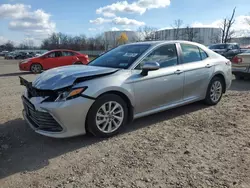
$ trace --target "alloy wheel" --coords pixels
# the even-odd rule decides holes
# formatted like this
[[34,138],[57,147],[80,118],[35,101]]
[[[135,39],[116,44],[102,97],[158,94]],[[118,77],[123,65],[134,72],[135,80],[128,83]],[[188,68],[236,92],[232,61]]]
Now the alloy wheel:
[[41,71],[41,66],[38,64],[33,64],[31,68],[31,71],[34,73],[40,73]]
[[220,81],[216,81],[212,84],[210,92],[210,96],[211,100],[215,103],[219,101],[221,97],[222,93],[222,85]]
[[122,125],[124,118],[124,110],[122,106],[117,102],[113,101],[109,101],[101,106],[98,110],[96,116],[96,125],[100,131],[101,131],[104,133],[111,133],[115,131]]

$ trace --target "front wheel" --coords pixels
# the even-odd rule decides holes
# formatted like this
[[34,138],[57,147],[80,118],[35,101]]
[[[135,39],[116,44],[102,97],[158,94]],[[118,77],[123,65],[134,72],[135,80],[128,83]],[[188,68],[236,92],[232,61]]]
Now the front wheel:
[[36,63],[37,64],[32,64],[30,69],[32,73],[38,74],[36,73],[41,73],[43,69],[41,65]]
[[209,105],[215,105],[221,100],[223,93],[223,87],[224,87],[222,79],[218,77],[214,77],[211,81],[208,87],[207,94],[206,93],[205,103]]
[[97,99],[95,103],[92,106],[88,114],[87,119],[87,130],[97,137],[109,137],[114,135],[118,133],[119,131],[127,121],[128,113],[128,108],[126,104],[122,98],[117,95],[113,94],[107,94]]

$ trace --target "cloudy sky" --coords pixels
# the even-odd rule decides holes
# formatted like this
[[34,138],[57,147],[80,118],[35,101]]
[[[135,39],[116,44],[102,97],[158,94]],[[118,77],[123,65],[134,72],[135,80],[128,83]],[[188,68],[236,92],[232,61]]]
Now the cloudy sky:
[[250,35],[250,27],[246,24],[245,19],[250,17],[250,0],[170,0],[129,0],[125,1],[109,0],[46,0],[41,1],[35,0],[0,0],[0,44],[10,39],[17,44],[28,39],[34,40],[36,44],[53,32],[61,32],[73,35],[84,34],[88,36],[96,35],[108,30],[136,30],[138,27],[146,25],[160,29],[171,27],[175,19],[180,19],[184,21],[184,26],[190,25],[196,27],[217,27],[221,24],[221,19],[230,15],[234,7],[237,7],[236,14],[235,30],[242,34]]

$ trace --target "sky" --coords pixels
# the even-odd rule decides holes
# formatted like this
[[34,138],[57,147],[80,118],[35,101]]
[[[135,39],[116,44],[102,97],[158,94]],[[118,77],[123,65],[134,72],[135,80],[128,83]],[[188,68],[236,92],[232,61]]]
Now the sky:
[[136,30],[141,26],[145,25],[159,29],[172,27],[174,20],[181,19],[183,22],[183,27],[187,26],[200,27],[219,27],[223,18],[230,16],[234,7],[236,7],[236,15],[234,29],[241,35],[246,35],[250,36],[250,26],[245,22],[246,18],[250,18],[250,0],[170,0],[88,0],[44,0],[40,1],[36,0],[0,0],[0,44],[10,40],[17,45],[24,41],[31,40],[38,46],[43,39],[47,37],[54,32],[60,32],[72,35],[79,35],[84,34],[87,36],[95,36],[109,30]]

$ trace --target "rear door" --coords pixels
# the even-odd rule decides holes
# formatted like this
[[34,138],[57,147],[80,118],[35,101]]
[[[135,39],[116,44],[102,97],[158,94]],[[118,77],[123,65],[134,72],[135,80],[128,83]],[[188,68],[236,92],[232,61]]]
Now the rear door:
[[180,46],[182,53],[182,62],[185,79],[184,80],[184,101],[190,101],[198,99],[202,99],[204,95],[206,92],[210,79],[213,74],[214,70],[214,65],[208,57],[207,53],[205,51],[198,47],[194,45],[182,43]]
[[60,60],[62,64],[62,66],[71,65],[77,60],[77,57],[76,57],[74,52],[68,51],[62,51],[62,58],[61,56]]

